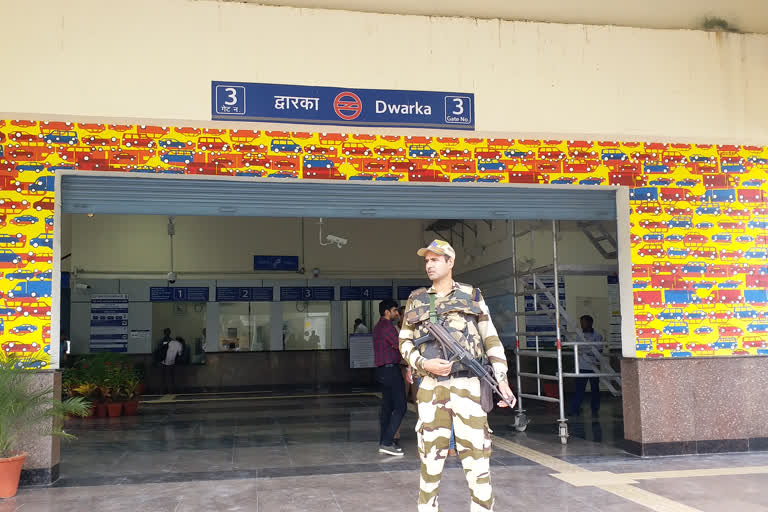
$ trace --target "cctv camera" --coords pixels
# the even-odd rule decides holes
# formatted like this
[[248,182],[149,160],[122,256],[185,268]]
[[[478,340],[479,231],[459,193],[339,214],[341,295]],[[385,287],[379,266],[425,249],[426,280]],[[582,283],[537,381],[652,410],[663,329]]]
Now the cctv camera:
[[177,279],[177,274],[174,272],[172,271],[167,274],[167,279],[169,284],[173,284],[175,283]]
[[91,287],[91,285],[86,283],[78,283],[75,285],[77,289],[90,289]]
[[339,237],[332,235],[327,235],[326,240],[330,243],[334,243],[336,244],[338,248],[342,248],[344,246],[348,243],[348,240],[344,238]]

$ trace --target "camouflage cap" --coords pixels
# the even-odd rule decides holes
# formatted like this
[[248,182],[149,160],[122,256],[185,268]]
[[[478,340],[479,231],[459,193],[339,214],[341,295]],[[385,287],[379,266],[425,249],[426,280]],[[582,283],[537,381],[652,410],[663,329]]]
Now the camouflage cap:
[[428,252],[432,252],[440,255],[444,255],[449,257],[455,259],[456,255],[455,251],[451,245],[446,241],[434,239],[427,247],[418,250],[417,253],[420,256],[424,256]]

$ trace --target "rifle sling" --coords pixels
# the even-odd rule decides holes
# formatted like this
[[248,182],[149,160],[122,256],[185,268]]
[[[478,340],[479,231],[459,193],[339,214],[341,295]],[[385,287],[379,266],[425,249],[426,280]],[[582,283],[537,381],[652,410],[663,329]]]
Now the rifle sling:
[[434,324],[438,324],[438,320],[436,312],[436,299],[434,293],[429,293],[429,304],[430,322]]

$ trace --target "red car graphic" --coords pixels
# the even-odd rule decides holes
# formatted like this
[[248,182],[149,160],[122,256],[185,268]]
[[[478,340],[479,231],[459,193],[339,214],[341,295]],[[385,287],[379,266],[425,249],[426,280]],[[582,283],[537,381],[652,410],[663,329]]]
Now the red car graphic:
[[7,353],[33,353],[39,351],[39,346],[36,342],[28,343],[11,342],[7,342],[2,344],[2,350]]

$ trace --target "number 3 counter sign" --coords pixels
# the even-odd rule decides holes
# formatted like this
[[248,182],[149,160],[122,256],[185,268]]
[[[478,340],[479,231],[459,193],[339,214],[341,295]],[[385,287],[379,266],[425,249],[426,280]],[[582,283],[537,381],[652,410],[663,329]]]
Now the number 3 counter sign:
[[362,89],[213,81],[212,86],[212,120],[230,120],[362,126],[418,127],[427,128],[473,130],[475,125],[474,106],[474,94],[464,93]]

